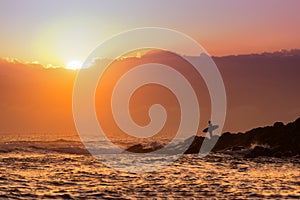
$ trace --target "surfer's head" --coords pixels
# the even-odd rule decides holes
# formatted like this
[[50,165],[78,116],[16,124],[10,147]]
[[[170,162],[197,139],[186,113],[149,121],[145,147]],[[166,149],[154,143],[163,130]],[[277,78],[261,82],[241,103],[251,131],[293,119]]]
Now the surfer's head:
[[211,121],[209,119],[208,124],[211,124]]

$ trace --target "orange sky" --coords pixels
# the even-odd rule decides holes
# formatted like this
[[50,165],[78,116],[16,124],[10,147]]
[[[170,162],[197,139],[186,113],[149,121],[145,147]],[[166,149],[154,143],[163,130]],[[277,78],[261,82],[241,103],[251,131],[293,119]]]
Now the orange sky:
[[[74,61],[78,63],[83,62],[89,54],[97,45],[113,35],[132,28],[149,27],[160,27],[174,29],[190,36],[197,41],[212,55],[235,55],[265,52],[272,52],[282,49],[300,49],[300,20],[299,13],[300,1],[296,0],[283,1],[279,0],[269,1],[265,0],[243,1],[232,0],[226,1],[171,0],[161,1],[156,0],[148,1],[98,1],[68,0],[55,2],[51,0],[40,1],[32,0],[23,1],[11,0],[3,0],[0,7],[0,25],[1,29],[0,40],[0,89],[1,93],[0,106],[1,110],[0,119],[0,133],[9,132],[70,132],[74,133],[75,129],[72,117],[72,90],[77,71],[62,69],[51,69],[57,67],[65,67]],[[245,57],[216,58],[215,61],[223,77],[228,98],[228,111],[224,131],[243,131],[258,126],[271,124],[275,121],[291,121],[300,116],[299,104],[299,80],[296,76],[299,72],[299,56],[279,58],[274,57],[268,59]],[[204,101],[204,116],[210,112],[207,105],[208,101]],[[199,129],[205,128],[208,117],[204,117]],[[4,58],[15,58],[21,61],[9,62]],[[129,61],[125,59],[121,65],[126,66]],[[136,117],[143,124],[144,117]],[[151,102],[160,99],[147,99]]]
[[[298,76],[299,72],[300,55],[289,56],[270,54],[266,56],[243,56],[214,58],[223,78],[227,95],[227,113],[224,130],[236,132],[243,131],[260,126],[271,125],[276,121],[290,122],[300,116],[300,110],[299,105],[300,97],[299,93],[300,87]],[[1,97],[0,106],[1,110],[0,119],[0,133],[72,133],[76,133],[72,115],[72,93],[77,71],[62,69],[45,69],[40,65],[24,64],[16,62],[12,63],[5,60],[0,60],[0,83]],[[98,115],[105,119],[106,126],[112,134],[117,132],[108,116],[107,107],[102,103],[113,78],[117,78],[120,68],[126,70],[133,65],[143,62],[158,61],[175,66],[182,66],[179,61],[174,62],[174,59],[168,59],[168,54],[160,55],[152,54],[144,59],[130,58],[115,62],[115,69],[110,69],[114,76],[108,75],[106,83],[99,88],[96,98],[96,108]],[[164,96],[164,91],[159,88],[149,89],[145,88],[135,95],[132,102],[137,107],[132,112],[136,122],[142,124],[147,122],[147,106],[155,102],[160,102],[170,108],[171,124],[167,132],[175,127],[171,126],[178,120],[176,116],[176,101],[172,102],[171,96]],[[191,82],[201,86],[200,100],[200,108],[201,112],[200,131],[206,126],[210,110],[209,97],[204,83],[200,80],[194,80],[192,72],[182,71],[192,78]]]

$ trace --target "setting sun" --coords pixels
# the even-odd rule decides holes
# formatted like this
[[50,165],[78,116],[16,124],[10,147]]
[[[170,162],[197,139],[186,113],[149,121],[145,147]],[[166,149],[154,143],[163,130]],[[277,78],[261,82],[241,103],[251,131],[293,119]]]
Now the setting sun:
[[66,69],[74,70],[81,69],[83,63],[81,61],[77,60],[73,60],[69,62],[68,62],[66,66]]

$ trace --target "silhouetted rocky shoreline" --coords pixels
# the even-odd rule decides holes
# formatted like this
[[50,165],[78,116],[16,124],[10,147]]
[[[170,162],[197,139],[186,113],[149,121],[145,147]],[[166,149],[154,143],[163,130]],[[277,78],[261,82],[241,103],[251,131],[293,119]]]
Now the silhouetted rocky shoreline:
[[[300,118],[292,122],[285,125],[281,122],[277,122],[272,126],[261,127],[253,129],[244,133],[233,133],[227,132],[222,134],[219,138],[216,144],[211,151],[215,152],[219,152],[231,154],[240,154],[245,157],[249,158],[253,158],[261,156],[282,157],[289,157],[293,156],[300,155]],[[198,136],[193,137],[195,138],[189,138],[184,142],[187,142],[192,139],[193,139],[191,144],[184,153],[187,154],[195,154],[199,153],[202,144],[206,137]],[[144,148],[141,144],[137,144],[126,149],[126,151],[137,153],[147,153],[158,150],[162,146],[155,146],[152,148]],[[184,145],[178,144],[164,151],[171,154],[174,149],[177,149]]]

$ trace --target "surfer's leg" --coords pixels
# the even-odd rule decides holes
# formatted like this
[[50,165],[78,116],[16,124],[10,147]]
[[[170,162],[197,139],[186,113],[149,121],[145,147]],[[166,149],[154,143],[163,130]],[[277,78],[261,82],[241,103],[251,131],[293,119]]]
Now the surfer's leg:
[[209,132],[210,136],[210,140],[211,139],[213,135],[212,136],[212,131],[210,130]]

